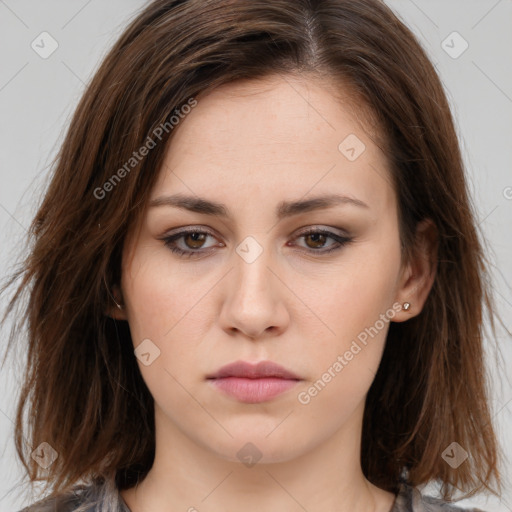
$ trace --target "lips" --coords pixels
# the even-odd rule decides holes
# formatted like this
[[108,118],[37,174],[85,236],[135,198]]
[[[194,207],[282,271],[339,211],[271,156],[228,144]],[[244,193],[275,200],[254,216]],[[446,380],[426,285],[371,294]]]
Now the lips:
[[239,377],[253,379],[272,377],[293,380],[301,380],[300,377],[290,371],[279,365],[270,361],[261,361],[255,365],[242,361],[236,361],[220,368],[216,373],[208,377],[209,379],[213,378],[213,379],[229,377]]
[[292,388],[302,379],[294,373],[275,363],[268,361],[262,361],[255,365],[242,361],[237,361],[221,368],[213,374],[206,378],[214,388],[235,399],[238,401],[246,403],[258,403],[268,401],[277,396]]

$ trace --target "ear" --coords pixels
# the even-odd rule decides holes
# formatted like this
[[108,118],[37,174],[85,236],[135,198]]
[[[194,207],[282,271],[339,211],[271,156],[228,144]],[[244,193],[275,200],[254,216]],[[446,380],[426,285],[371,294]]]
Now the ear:
[[[417,315],[421,312],[435,279],[437,264],[438,240],[437,228],[431,219],[425,219],[418,223],[415,235],[415,241],[409,261],[404,264],[399,280],[395,300],[401,304],[402,308],[395,316],[392,321],[401,322]],[[406,302],[410,304],[409,309],[405,310],[402,305]]]
[[118,285],[114,285],[111,290],[111,305],[107,308],[106,315],[116,320],[127,320],[127,318],[123,299],[122,298],[122,294]]

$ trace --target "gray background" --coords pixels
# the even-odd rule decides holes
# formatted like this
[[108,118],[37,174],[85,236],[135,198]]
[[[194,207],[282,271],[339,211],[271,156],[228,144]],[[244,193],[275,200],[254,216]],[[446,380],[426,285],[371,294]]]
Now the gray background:
[[[1,65],[0,70],[0,248],[1,278],[11,270],[48,174],[49,167],[64,133],[71,114],[88,81],[102,58],[137,10],[146,3],[141,0],[45,0],[0,0]],[[481,230],[489,246],[489,255],[493,265],[493,283],[498,309],[508,329],[512,331],[512,239],[510,227],[512,216],[512,29],[512,0],[388,0],[387,2],[415,32],[435,64],[447,91],[456,119]],[[0,441],[2,459],[0,465],[0,510],[6,511],[18,510],[31,501],[18,484],[23,472],[15,457],[12,437],[15,395],[19,387],[21,373],[20,360],[10,357],[3,368],[0,377]],[[512,451],[512,386],[504,374],[506,368],[512,368],[512,340],[499,330],[499,341],[503,358],[497,366],[494,353],[489,347],[489,358],[493,380],[493,412],[504,451],[509,458]],[[479,497],[460,504],[472,503],[492,512],[512,511],[512,487],[507,483],[503,499]],[[44,60],[30,45],[45,30],[59,43],[56,51]],[[505,464],[505,482],[511,482],[511,460]],[[5,326],[1,340],[4,348],[9,325]],[[0,307],[4,308],[6,300],[2,297]],[[47,38],[45,48],[51,48]],[[462,37],[450,35],[455,31]]]

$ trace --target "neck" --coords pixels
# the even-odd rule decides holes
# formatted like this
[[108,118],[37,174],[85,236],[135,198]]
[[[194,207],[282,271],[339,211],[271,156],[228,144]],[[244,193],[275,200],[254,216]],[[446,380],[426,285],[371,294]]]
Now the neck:
[[[154,463],[146,478],[135,487],[120,493],[132,512],[158,512],[175,510],[221,512],[238,509],[248,512],[260,512],[264,510],[323,512],[327,511],[346,512],[388,512],[392,506],[395,496],[372,485],[363,475],[360,464],[360,436],[363,410],[361,409],[342,429],[301,455],[285,460],[283,455],[268,455],[253,465],[227,459],[212,451],[210,447],[201,446],[185,435],[159,410],[155,410],[156,440],[156,451]],[[243,447],[247,441],[240,440],[237,446]],[[274,459],[278,461],[263,462]]]

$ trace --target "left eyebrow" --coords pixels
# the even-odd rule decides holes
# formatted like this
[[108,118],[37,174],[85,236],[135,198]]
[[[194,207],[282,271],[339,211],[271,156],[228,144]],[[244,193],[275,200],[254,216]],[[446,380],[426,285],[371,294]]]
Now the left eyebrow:
[[[367,204],[356,198],[335,194],[328,194],[314,197],[306,200],[286,201],[281,201],[276,208],[276,216],[278,220],[311,211],[331,208],[340,205],[350,205],[365,208],[370,208]],[[216,216],[228,219],[232,217],[226,205],[195,196],[189,196],[181,194],[174,194],[176,195],[158,197],[150,201],[149,207],[170,206],[206,215]]]

